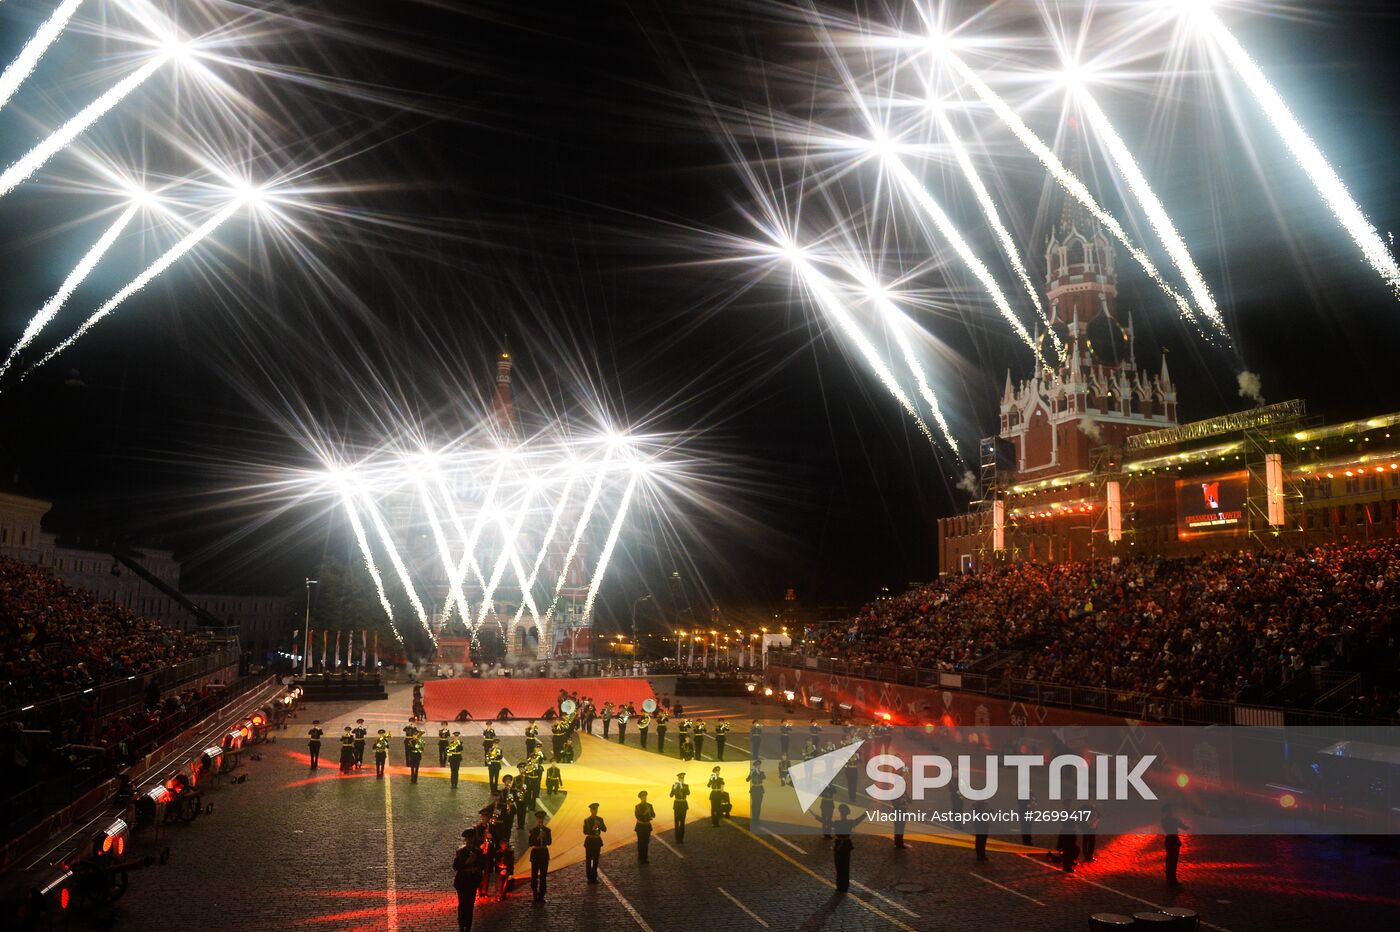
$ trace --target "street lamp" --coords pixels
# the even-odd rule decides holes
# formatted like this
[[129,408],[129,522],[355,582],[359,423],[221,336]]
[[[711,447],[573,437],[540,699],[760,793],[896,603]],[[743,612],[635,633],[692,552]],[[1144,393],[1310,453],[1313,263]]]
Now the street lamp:
[[636,600],[632,607],[631,617],[632,639],[634,646],[634,660],[639,659],[639,645],[637,629],[637,611],[639,606],[644,602],[651,600],[651,595],[648,594]]
[[308,676],[308,670],[310,650],[309,640],[310,604],[310,591],[312,586],[318,584],[318,581],[305,577],[306,600],[305,623],[303,643],[303,677]]

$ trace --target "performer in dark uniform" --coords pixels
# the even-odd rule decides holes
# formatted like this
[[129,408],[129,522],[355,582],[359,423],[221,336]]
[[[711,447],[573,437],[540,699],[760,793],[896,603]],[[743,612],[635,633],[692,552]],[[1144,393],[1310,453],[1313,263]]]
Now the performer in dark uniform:
[[418,775],[424,750],[424,742],[419,733],[415,731],[412,735],[406,738],[406,762],[410,770],[411,783],[416,784],[418,780]]
[[716,765],[707,781],[707,786],[710,791],[709,795],[711,807],[711,820],[713,826],[719,826],[724,802],[727,796],[724,779],[721,774],[721,768]]
[[651,719],[650,715],[644,712],[638,720],[639,744],[642,750],[646,750],[648,743],[648,736],[651,725]]
[[[986,851],[988,836],[988,825],[986,821],[980,820],[974,823],[975,827],[974,832],[976,859],[980,862],[990,861]],[[951,798],[957,802],[956,811],[960,813],[963,812],[962,802],[963,798],[960,793],[953,792]],[[974,803],[974,813],[985,815],[987,811],[985,806],[980,800]]]
[[716,725],[716,733],[715,737],[716,743],[716,761],[723,761],[727,741],[727,737],[731,727],[727,721],[722,721]]
[[524,733],[525,739],[526,756],[531,755],[539,744],[538,735],[539,729],[536,723],[533,719],[528,722]]
[[489,786],[490,792],[495,793],[499,788],[499,782],[500,772],[504,762],[503,754],[500,748],[493,746],[486,754],[486,765],[488,770]]
[[763,729],[762,723],[755,719],[752,721],[749,735],[750,749],[750,758],[756,758],[760,756],[760,751]]
[[384,778],[389,744],[389,737],[384,729],[379,729],[375,743],[373,747],[375,757],[376,773],[377,780]]
[[668,728],[669,716],[664,710],[659,710],[656,716],[657,748],[658,753],[665,754],[665,740]]
[[859,776],[860,755],[858,751],[850,756],[844,766],[848,797],[849,801],[855,801]]
[[545,814],[541,811],[536,813],[536,822],[529,832],[528,841],[531,871],[531,888],[536,904],[545,902],[550,854],[549,847],[552,843],[552,831],[545,823]]
[[439,754],[439,767],[447,767],[447,748],[450,742],[452,733],[448,726],[448,722],[441,722],[437,738],[437,743]]
[[482,869],[479,842],[476,831],[472,828],[462,831],[463,844],[457,849],[453,864],[454,876],[453,885],[457,895],[459,932],[468,932],[472,927],[474,906],[477,893],[482,881]]
[[1189,831],[1189,827],[1176,817],[1170,804],[1163,806],[1161,824],[1164,837],[1165,857],[1165,875],[1168,886],[1177,887],[1182,885],[1176,876],[1182,844],[1179,833],[1183,830]]
[[450,771],[450,784],[452,788],[456,788],[459,780],[459,771],[463,754],[463,747],[459,731],[452,731],[446,751],[446,758]]
[[688,807],[689,786],[685,782],[685,772],[677,773],[677,780],[673,785],[669,794],[673,801],[673,809],[675,832],[675,837],[678,844],[683,844],[684,840]]
[[766,775],[758,758],[753,758],[750,771],[746,779],[750,786],[749,792],[750,798],[750,826],[753,831],[759,827],[761,820],[761,812],[764,795],[764,784]]
[[853,845],[851,833],[868,815],[864,811],[856,819],[849,818],[849,807],[843,803],[838,809],[838,817],[833,826],[836,836],[833,848],[836,878],[836,892],[843,893],[848,891],[850,883],[850,867]]
[[562,776],[561,771],[557,763],[552,761],[547,769],[545,779],[545,791],[552,796],[558,794],[562,789]]
[[832,826],[835,807],[834,796],[835,792],[833,783],[829,783],[822,789],[819,813],[819,818],[823,831],[823,838],[830,839],[832,835]]
[[788,756],[790,749],[790,743],[793,727],[785,718],[780,721],[780,756]]
[[340,771],[343,775],[350,773],[355,764],[354,737],[350,726],[345,726],[341,738]]
[[701,720],[697,719],[692,721],[691,732],[695,759],[702,759],[704,743],[707,730],[707,725]]
[[617,727],[619,744],[625,744],[625,738],[627,726],[631,716],[627,707],[623,706],[619,711],[617,717]]
[[606,822],[598,815],[599,803],[590,803],[589,807],[590,815],[583,821],[583,829],[585,853],[585,869],[588,884],[597,883],[600,857],[603,844],[602,834],[607,831]]
[[311,728],[308,732],[308,744],[310,764],[310,769],[314,771],[319,768],[319,759],[322,739],[324,732],[320,727],[320,720],[314,720]]
[[368,731],[365,727],[363,719],[358,719],[355,727],[352,731],[353,738],[354,764],[356,770],[362,769],[363,759]]
[[482,738],[483,758],[485,759],[489,756],[491,749],[497,745],[497,736],[492,722],[488,722],[483,729]]
[[611,724],[613,717],[613,703],[610,701],[605,703],[601,716],[603,724],[603,737],[606,741],[609,737]]
[[652,822],[656,815],[654,807],[647,799],[648,793],[644,790],[638,793],[639,802],[634,808],[636,823],[635,830],[637,837],[638,862],[643,864],[648,863],[649,843],[652,831]]
[[1082,823],[1081,838],[1082,860],[1086,863],[1093,863],[1096,844],[1096,834],[1099,823],[1099,817],[1097,811],[1090,805],[1088,811],[1088,818]]

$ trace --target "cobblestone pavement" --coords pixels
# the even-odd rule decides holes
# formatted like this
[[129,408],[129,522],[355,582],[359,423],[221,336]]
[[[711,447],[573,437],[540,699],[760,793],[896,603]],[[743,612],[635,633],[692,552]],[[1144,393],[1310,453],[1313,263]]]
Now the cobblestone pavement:
[[[1084,929],[1090,913],[1127,914],[1173,904],[1195,909],[1214,932],[1395,927],[1400,918],[1395,860],[1376,856],[1366,840],[1204,837],[1189,839],[1181,871],[1186,887],[1171,893],[1162,882],[1160,840],[1136,836],[1102,839],[1099,858],[1069,877],[1037,858],[1007,849],[978,864],[966,840],[919,840],[899,852],[884,838],[857,838],[851,894],[835,896],[830,844],[815,836],[782,837],[750,830],[746,818],[711,826],[707,820],[690,823],[683,846],[667,828],[652,839],[650,864],[638,865],[632,844],[603,854],[601,884],[587,885],[581,864],[562,866],[551,876],[547,904],[533,905],[526,881],[505,901],[478,904],[475,928],[493,930],[694,930]],[[403,766],[401,733],[410,697],[398,688],[387,702],[309,704],[275,742],[254,749],[263,759],[244,758],[242,784],[228,782],[208,794],[215,811],[192,823],[138,836],[133,855],[171,847],[170,864],[131,875],[131,888],[109,917],[118,929],[185,932],[193,928],[340,930],[451,930],[456,920],[450,863],[461,830],[487,801],[487,786],[468,779],[451,790],[431,739],[420,781],[412,785]],[[337,772],[338,749],[329,741],[320,771],[308,771],[304,733],[315,716],[333,737],[356,717],[394,734],[389,780],[376,781],[372,768],[346,777]],[[731,747],[739,746],[753,710],[743,701],[697,700],[691,713],[737,719]],[[508,759],[523,755],[523,722],[498,727]],[[630,838],[632,819],[620,811],[607,816],[614,838]],[[579,832],[577,824],[555,824],[556,843]],[[466,764],[480,763],[480,743],[467,741]],[[105,925],[103,917],[88,917],[81,925]],[[564,797],[544,800],[555,811]]]

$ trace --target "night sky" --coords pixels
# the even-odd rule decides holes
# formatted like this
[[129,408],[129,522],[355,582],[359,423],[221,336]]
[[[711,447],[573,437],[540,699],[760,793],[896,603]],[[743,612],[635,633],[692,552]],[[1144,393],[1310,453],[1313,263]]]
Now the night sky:
[[[957,472],[776,275],[757,285],[745,265],[704,265],[703,231],[751,234],[739,211],[746,198],[701,102],[762,104],[761,60],[810,69],[818,57],[798,28],[760,5],[719,2],[470,3],[340,1],[251,5],[301,21],[257,46],[256,58],[338,78],[341,90],[233,76],[264,107],[259,138],[290,140],[267,158],[282,166],[332,151],[345,156],[314,179],[356,188],[326,196],[341,216],[314,220],[299,241],[334,288],[289,249],[261,247],[247,229],[231,229],[210,261],[174,269],[56,362],[20,384],[12,371],[0,386],[7,486],[55,499],[54,528],[70,534],[168,543],[189,559],[187,588],[284,589],[344,541],[336,522],[306,510],[273,516],[237,491],[261,466],[311,465],[295,437],[299,424],[365,443],[402,411],[449,431],[490,390],[494,353],[512,349],[523,410],[573,408],[582,382],[623,422],[690,434],[715,473],[709,490],[747,523],[704,522],[658,551],[635,545],[610,580],[604,616],[620,617],[638,593],[663,590],[671,568],[682,568],[697,599],[739,609],[774,602],[791,586],[808,606],[850,604],[935,573],[935,519],[965,505]],[[1186,420],[1245,407],[1234,382],[1241,365],[1259,374],[1268,401],[1306,397],[1313,412],[1335,419],[1399,409],[1400,310],[1261,121],[1251,122],[1252,163],[1233,128],[1155,127],[1141,155],[1238,336],[1238,354],[1199,341],[1120,251],[1122,308],[1134,311],[1141,362],[1154,370],[1166,347]],[[1388,4],[1347,2],[1235,17],[1237,33],[1275,81],[1380,231],[1400,225],[1395,17]],[[0,334],[8,345],[112,214],[93,222],[94,197],[72,190],[83,165],[61,156],[36,180],[0,202]],[[1005,368],[1027,375],[1029,358],[996,328],[952,317],[930,324],[962,360],[937,378],[965,450],[992,431]],[[34,137],[34,126],[93,95],[83,38],[50,56],[31,80],[44,89],[0,112],[0,154],[7,165]],[[161,135],[183,125],[170,84],[144,89],[91,134],[96,149],[178,172]],[[1007,208],[1035,276],[1056,194],[1024,164],[1005,181],[1016,200]],[[8,60],[52,3],[12,0],[0,7],[0,58]],[[73,300],[68,322],[125,279],[99,276]]]

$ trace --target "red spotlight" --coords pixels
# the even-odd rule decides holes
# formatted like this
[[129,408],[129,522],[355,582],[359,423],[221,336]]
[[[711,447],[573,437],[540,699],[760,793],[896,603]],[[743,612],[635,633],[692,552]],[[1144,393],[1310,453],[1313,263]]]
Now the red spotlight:
[[880,715],[883,721],[888,722],[892,720],[891,714],[887,712],[881,712]]
[[1292,793],[1284,793],[1279,799],[1279,804],[1281,808],[1287,809],[1291,809],[1295,807],[1298,802]]
[[59,896],[59,904],[61,910],[65,910],[68,908],[70,900],[70,892],[67,887],[63,887],[60,891]]

